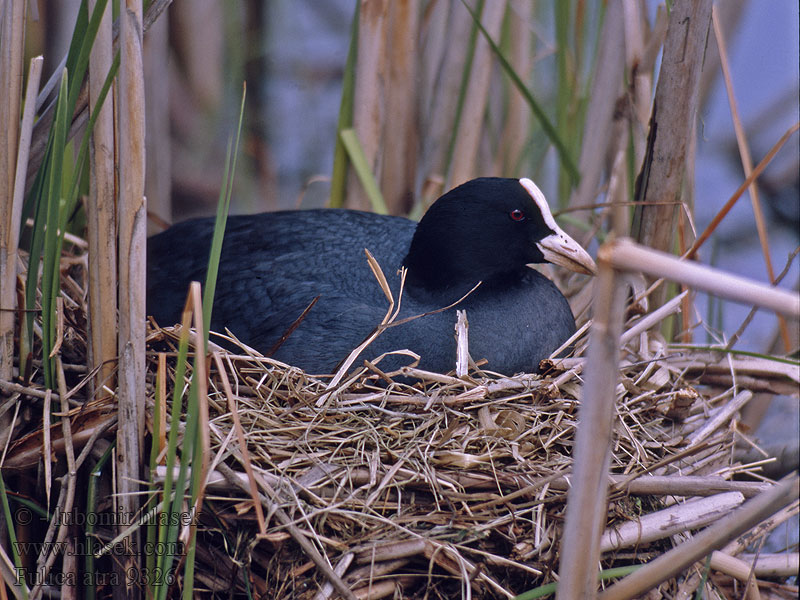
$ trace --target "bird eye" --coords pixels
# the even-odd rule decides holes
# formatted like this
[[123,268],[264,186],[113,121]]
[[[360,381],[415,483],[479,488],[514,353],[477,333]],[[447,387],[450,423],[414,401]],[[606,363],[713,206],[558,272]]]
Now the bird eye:
[[514,221],[523,221],[525,218],[525,212],[520,209],[513,209],[509,214],[510,218]]

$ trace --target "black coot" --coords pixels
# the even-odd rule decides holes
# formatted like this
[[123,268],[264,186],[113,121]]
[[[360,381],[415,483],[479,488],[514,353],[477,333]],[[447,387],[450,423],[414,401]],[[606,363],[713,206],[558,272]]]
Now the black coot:
[[[318,374],[329,373],[376,328],[386,314],[388,303],[366,261],[364,247],[376,257],[397,299],[400,286],[399,268],[404,265],[408,269],[398,320],[435,311],[455,302],[481,281],[481,285],[456,306],[388,328],[362,353],[368,360],[390,350],[409,349],[421,355],[420,367],[443,373],[454,368],[456,355],[454,333],[457,308],[466,310],[469,327],[469,349],[473,359],[488,358],[487,369],[503,373],[537,372],[539,362],[560,346],[575,330],[574,318],[566,300],[552,282],[526,264],[550,262],[584,273],[594,272],[594,263],[587,253],[555,224],[542,192],[529,179],[481,178],[467,182],[437,199],[418,224],[407,219],[349,210],[329,209],[279,212],[229,217],[225,234],[211,325],[213,331],[231,330],[242,341],[263,352],[268,352],[316,296],[320,299],[274,354],[276,359]],[[213,222],[210,218],[183,222],[148,240],[147,310],[161,326],[178,322],[190,280],[204,281]],[[408,357],[394,357],[380,364],[385,370],[411,361]]]

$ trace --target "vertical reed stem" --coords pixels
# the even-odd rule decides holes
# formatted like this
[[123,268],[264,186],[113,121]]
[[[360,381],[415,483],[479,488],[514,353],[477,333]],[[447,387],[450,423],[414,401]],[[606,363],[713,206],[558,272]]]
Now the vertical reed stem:
[[[95,123],[90,142],[90,182],[89,205],[87,212],[88,265],[89,269],[88,283],[89,353],[90,369],[102,365],[94,381],[95,393],[105,384],[110,389],[114,389],[113,375],[115,358],[117,353],[117,320],[116,225],[115,202],[116,196],[114,154],[114,103],[110,100],[103,105]],[[111,6],[107,5],[90,54],[89,73],[89,105],[92,112],[97,111],[96,102],[111,66],[113,57]],[[96,0],[90,1],[90,11],[95,9]]]
[[[142,454],[142,439],[144,431],[145,367],[145,292],[146,204],[144,193],[145,145],[144,141],[145,123],[144,90],[142,62],[142,0],[126,0],[120,12],[120,44],[121,54],[119,88],[120,105],[118,126],[119,138],[120,189],[119,208],[119,280],[120,302],[119,353],[119,410],[117,474],[119,513],[131,519],[138,505],[137,496]],[[121,566],[126,574],[138,572],[138,532],[126,540],[128,549]],[[115,588],[115,598],[140,598],[141,590],[134,578],[125,577],[125,585]]]
[[[3,99],[0,103],[0,127],[3,132],[3,141],[0,145],[0,268],[3,272],[0,276],[0,379],[10,380],[13,372],[14,342],[14,315],[16,275],[17,237],[20,222],[14,223],[14,219],[21,207],[15,207],[15,178],[18,167],[17,154],[19,139],[23,60],[25,8],[28,0],[7,0],[0,9],[0,87],[3,91]],[[10,433],[10,415],[7,411],[0,419],[0,449],[5,445],[6,432]]]

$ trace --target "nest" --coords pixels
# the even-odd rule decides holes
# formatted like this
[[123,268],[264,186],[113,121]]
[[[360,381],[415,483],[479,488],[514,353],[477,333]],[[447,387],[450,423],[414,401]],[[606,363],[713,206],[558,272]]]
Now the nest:
[[[500,377],[474,370],[461,378],[420,371],[412,366],[390,374],[368,362],[335,385],[242,347],[237,351],[216,350],[208,381],[208,425],[212,463],[206,494],[209,511],[200,521],[196,586],[212,592],[251,592],[266,598],[325,598],[334,591],[299,542],[300,536],[310,543],[358,597],[379,598],[402,591],[402,597],[436,598],[485,597],[509,598],[556,579],[581,385],[582,358],[546,361],[543,376]],[[717,517],[683,523],[681,500],[729,492],[727,511],[767,487],[758,464],[743,464],[735,458],[737,410],[750,395],[719,387],[719,381],[731,376],[730,361],[697,353],[669,351],[659,335],[629,335],[616,396],[615,436],[611,466],[613,485],[603,550],[603,567],[644,562],[663,552],[684,535]],[[151,330],[150,340],[175,357],[180,327]],[[671,510],[679,525],[652,535],[641,516]],[[660,590],[671,595],[687,587],[686,580],[671,579]],[[575,339],[579,355],[586,344],[586,326]],[[168,363],[161,375],[171,382],[175,363]],[[151,375],[159,371],[155,353],[150,353]],[[255,509],[254,496],[262,505],[263,518]],[[786,380],[780,373],[759,380]],[[703,378],[713,378],[715,387],[704,385]],[[643,320],[635,315],[630,327]]]
[[[510,598],[530,590],[529,598],[546,596],[557,579],[567,494],[569,487],[588,327],[584,317],[571,358],[545,361],[542,375],[501,376],[480,370],[480,364],[461,377],[423,372],[411,366],[394,373],[382,372],[379,363],[356,364],[333,381],[266,358],[228,337],[228,350],[211,344],[202,429],[207,432],[204,495],[195,533],[184,529],[179,540],[197,539],[193,587],[199,597],[328,598],[337,595],[330,582],[337,578],[359,598]],[[752,394],[746,389],[797,392],[798,370],[795,364],[671,347],[651,328],[676,307],[649,314],[633,311],[628,318],[618,385],[607,528],[603,538],[601,567],[608,578],[621,573],[614,568],[647,562],[772,485],[761,471],[768,459],[741,460],[738,446],[755,447],[738,425],[738,411]],[[3,390],[39,401],[58,398],[71,416],[71,437],[59,437],[61,426],[32,427],[9,445],[3,469],[30,470],[39,463],[43,444],[56,457],[71,445],[79,463],[94,443],[97,457],[113,438],[117,404],[113,395],[94,399],[86,382],[86,309],[82,260],[76,259],[64,271],[59,395],[36,387],[2,382]],[[151,322],[148,334],[147,432],[153,434],[157,415],[170,411],[183,326],[160,328]],[[744,587],[738,580],[697,566],[661,583],[654,597],[687,597],[700,585],[712,585],[722,594]],[[733,555],[755,548],[772,529],[798,512],[797,500],[726,549]],[[177,434],[179,453],[190,452],[183,440],[188,415],[183,409],[163,418]],[[766,584],[775,597],[790,597],[798,591],[781,574]],[[167,474],[162,451],[150,476],[157,489]],[[98,528],[96,536],[104,542],[114,541],[114,527]],[[95,510],[114,512],[111,489]],[[179,551],[174,592],[185,584]],[[187,360],[187,376],[194,377],[192,360]],[[163,450],[166,441],[156,436],[155,447]]]

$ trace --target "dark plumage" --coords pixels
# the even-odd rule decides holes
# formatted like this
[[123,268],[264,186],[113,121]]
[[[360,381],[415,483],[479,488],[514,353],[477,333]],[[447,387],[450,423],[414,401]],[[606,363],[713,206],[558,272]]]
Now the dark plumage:
[[[368,265],[363,250],[368,247],[381,266],[397,299],[400,283],[398,269],[404,265],[408,272],[398,320],[451,305],[481,280],[482,284],[456,307],[468,311],[470,355],[488,359],[487,369],[508,374],[537,370],[539,362],[562,344],[576,329],[568,303],[553,283],[525,264],[551,261],[585,273],[595,269],[590,257],[554,223],[540,190],[527,179],[484,178],[473,180],[448,192],[433,204],[418,225],[408,219],[347,210],[286,211],[228,218],[210,329],[230,329],[240,340],[266,353],[317,295],[320,299],[273,357],[315,373],[330,373],[382,320],[389,305]],[[148,240],[148,312],[162,325],[177,323],[190,280],[204,281],[213,223],[211,218],[181,223]],[[422,356],[420,367],[445,373],[455,367],[455,307],[387,329],[361,355],[370,359],[390,350],[410,349]],[[405,356],[380,363],[387,370],[410,361]]]

